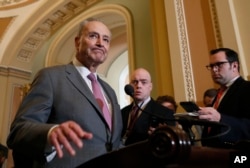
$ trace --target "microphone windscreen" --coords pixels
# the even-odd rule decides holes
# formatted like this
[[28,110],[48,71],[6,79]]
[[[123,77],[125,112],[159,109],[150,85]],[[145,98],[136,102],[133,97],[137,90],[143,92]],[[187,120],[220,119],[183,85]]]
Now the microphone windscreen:
[[126,94],[132,97],[134,96],[134,90],[133,86],[132,86],[128,84],[127,84],[124,89]]

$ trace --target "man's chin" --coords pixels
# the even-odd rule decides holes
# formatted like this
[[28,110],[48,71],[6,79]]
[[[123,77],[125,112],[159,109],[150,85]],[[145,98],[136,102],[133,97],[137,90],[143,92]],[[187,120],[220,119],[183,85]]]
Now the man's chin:
[[100,57],[96,57],[92,60],[97,64],[101,64],[105,62],[106,58]]
[[105,61],[107,57],[106,57],[102,55],[103,56],[97,56],[95,57],[97,62],[104,63],[102,62],[106,62]]
[[135,95],[134,99],[140,102],[140,101],[144,100],[140,97],[136,97]]
[[222,83],[220,82],[222,81],[218,78],[213,78],[213,81],[218,84]]

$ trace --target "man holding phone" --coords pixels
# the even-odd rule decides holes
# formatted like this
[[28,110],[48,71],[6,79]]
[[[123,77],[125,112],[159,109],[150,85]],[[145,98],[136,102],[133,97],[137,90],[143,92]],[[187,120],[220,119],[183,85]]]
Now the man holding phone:
[[213,107],[200,107],[199,114],[199,119],[204,119],[210,121],[218,122],[230,126],[230,131],[224,135],[218,136],[226,132],[226,128],[218,127],[213,127],[204,129],[203,134],[203,138],[216,137],[211,139],[204,140],[202,143],[204,146],[208,146],[224,148],[230,148],[234,146],[238,142],[246,140],[250,140],[250,86],[250,82],[243,79],[240,75],[240,65],[238,55],[236,52],[231,49],[227,48],[219,48],[210,51],[209,64],[205,67],[210,71],[212,78],[214,82],[220,85],[219,91],[216,97],[213,102]]

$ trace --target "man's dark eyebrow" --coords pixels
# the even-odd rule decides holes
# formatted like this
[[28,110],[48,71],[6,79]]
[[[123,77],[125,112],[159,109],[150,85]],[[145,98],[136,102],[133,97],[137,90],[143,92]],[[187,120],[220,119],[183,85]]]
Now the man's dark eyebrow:
[[[90,34],[94,34],[99,36],[101,35],[97,32],[93,31],[87,33]],[[110,36],[108,35],[104,35],[101,37],[108,38],[110,39]]]
[[87,33],[90,34],[98,34],[96,35],[100,34],[94,31],[90,31],[90,32]]
[[110,39],[111,37],[107,35],[103,35],[104,38],[106,38]]

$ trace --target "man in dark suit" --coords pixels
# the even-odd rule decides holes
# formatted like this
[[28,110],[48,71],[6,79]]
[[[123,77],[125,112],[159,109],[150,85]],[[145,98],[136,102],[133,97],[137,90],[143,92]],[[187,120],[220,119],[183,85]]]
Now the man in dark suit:
[[[169,125],[175,125],[173,111],[161,105],[154,100],[150,96],[153,86],[149,72],[146,69],[140,68],[135,70],[131,76],[130,84],[134,87],[134,102],[127,106],[122,109],[123,127],[123,141],[125,145],[131,144],[145,140],[149,137],[149,132],[151,127],[157,127],[159,123],[165,123]],[[133,115],[135,112],[135,116]]]
[[[91,159],[115,149],[119,148],[121,144],[122,121],[120,107],[114,90],[105,82],[98,77],[96,73],[97,67],[106,60],[110,45],[111,33],[107,26],[95,19],[88,19],[80,25],[79,33],[75,39],[76,56],[72,63],[43,69],[37,75],[33,82],[30,90],[24,99],[12,124],[9,136],[7,141],[8,147],[12,149],[15,167],[48,167],[73,168]],[[92,72],[101,87],[102,93],[105,97],[102,103],[107,105],[110,112],[111,120],[111,128],[105,120],[102,109],[94,96],[91,81],[87,76]]]
[[[224,135],[211,139],[204,140],[203,143],[204,146],[210,146],[214,147],[229,148],[234,146],[237,142],[246,140],[250,140],[250,82],[243,79],[240,75],[240,65],[238,55],[236,52],[228,48],[218,48],[220,49],[211,50],[209,60],[210,58],[210,64],[206,67],[210,70],[213,81],[221,86],[216,97],[213,103],[213,107],[207,107],[201,108],[199,118],[217,122],[230,126],[231,130]],[[227,128],[213,127],[208,129],[204,129],[203,138],[207,138],[212,136],[216,136],[220,134],[224,134]]]

